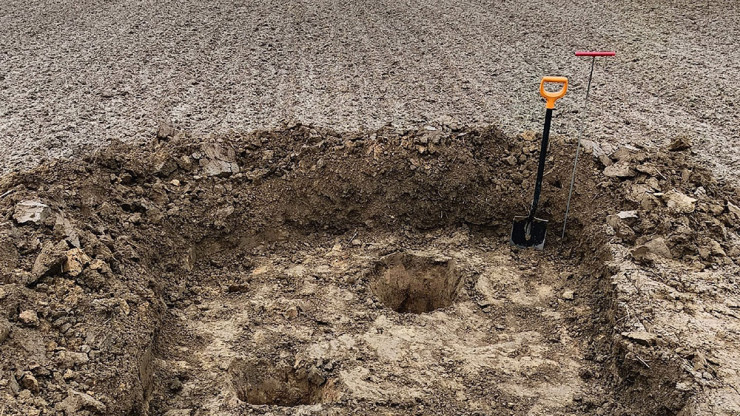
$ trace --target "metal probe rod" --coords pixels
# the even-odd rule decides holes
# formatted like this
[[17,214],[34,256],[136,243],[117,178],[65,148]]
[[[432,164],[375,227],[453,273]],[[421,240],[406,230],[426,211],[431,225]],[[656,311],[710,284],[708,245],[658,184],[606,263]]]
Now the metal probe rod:
[[583,119],[578,136],[577,142],[577,146],[574,164],[570,183],[570,187],[568,196],[561,239],[564,239],[572,194],[573,191],[576,173],[580,150],[581,141],[587,121],[588,107],[588,101],[590,90],[594,67],[596,56],[592,56],[592,60],[587,89],[583,110]]

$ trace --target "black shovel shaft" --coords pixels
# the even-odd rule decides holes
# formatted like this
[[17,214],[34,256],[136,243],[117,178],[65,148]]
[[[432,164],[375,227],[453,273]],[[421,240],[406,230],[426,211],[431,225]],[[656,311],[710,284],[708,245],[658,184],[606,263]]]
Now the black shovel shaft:
[[546,113],[540,154],[536,180],[532,205],[529,216],[529,221],[532,221],[535,217],[540,195],[547,153],[549,142],[549,134],[552,116],[552,109],[547,109]]

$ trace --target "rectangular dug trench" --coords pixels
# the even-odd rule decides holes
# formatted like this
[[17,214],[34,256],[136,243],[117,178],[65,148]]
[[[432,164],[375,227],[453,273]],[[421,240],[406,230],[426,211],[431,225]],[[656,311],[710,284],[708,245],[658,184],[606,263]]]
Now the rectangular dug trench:
[[[166,341],[157,343],[160,352],[156,377],[160,387],[151,397],[151,407],[160,410],[203,407],[207,412],[239,413],[267,407],[289,415],[297,405],[337,415],[359,408],[367,413],[502,414],[615,414],[642,409],[651,414],[672,414],[686,399],[669,385],[656,388],[657,396],[647,391],[651,381],[614,361],[612,297],[603,260],[609,258],[600,229],[604,211],[620,197],[596,184],[592,161],[586,161],[580,174],[571,233],[580,236],[576,242],[552,237],[545,253],[515,250],[507,244],[512,216],[526,213],[535,160],[520,156],[535,152],[536,146],[515,144],[495,129],[442,136],[426,130],[399,136],[386,132],[367,142],[360,137],[325,138],[306,128],[297,130],[249,137],[247,147],[258,149],[235,159],[251,180],[244,197],[250,206],[242,210],[236,205],[219,224],[221,231],[204,237],[188,251],[188,262],[196,268],[179,282],[178,295],[165,322]],[[568,167],[563,147],[554,152],[545,185],[542,211],[546,217],[561,218]],[[223,210],[205,199],[196,216]],[[603,196],[601,210],[591,207],[596,190]],[[178,386],[178,393],[166,390],[169,384]],[[279,159],[281,171],[270,167]]]
[[[538,148],[534,134],[510,139],[494,128],[456,130],[445,128],[346,134],[299,125],[288,129],[206,139],[171,131],[144,147],[116,144],[78,163],[43,166],[34,172],[4,178],[0,192],[13,191],[1,203],[16,228],[0,231],[20,242],[3,246],[2,258],[19,272],[7,272],[13,288],[0,301],[18,327],[0,352],[19,384],[34,388],[50,405],[97,414],[202,415],[287,414],[676,415],[696,396],[698,382],[688,376],[715,377],[709,370],[685,371],[685,356],[699,364],[698,354],[680,356],[669,342],[647,331],[650,320],[630,312],[646,292],[635,293],[631,276],[655,271],[662,261],[655,253],[686,255],[695,271],[717,266],[714,259],[729,249],[726,236],[731,212],[719,212],[708,198],[729,195],[699,169],[677,156],[633,156],[621,151],[614,161],[643,163],[626,177],[607,177],[590,157],[579,168],[568,238],[556,238],[565,205],[573,148],[561,138],[552,142],[538,215],[551,221],[544,252],[513,249],[508,243],[513,217],[528,213]],[[686,181],[703,185],[704,193],[678,202],[699,201],[693,218],[671,207],[670,193],[654,192],[654,187],[684,189],[671,178],[657,179],[654,173],[691,168]],[[47,206],[49,220],[32,226],[19,223],[17,209]],[[53,360],[38,367],[23,341],[52,346]],[[22,415],[37,407],[24,394],[10,410]],[[67,351],[85,348],[78,363],[69,363]],[[39,309],[37,324],[22,307]],[[56,312],[63,303],[76,302],[67,313]],[[53,367],[56,362],[74,367],[73,373]],[[699,251],[711,236],[712,251]],[[614,261],[629,259],[630,270]]]

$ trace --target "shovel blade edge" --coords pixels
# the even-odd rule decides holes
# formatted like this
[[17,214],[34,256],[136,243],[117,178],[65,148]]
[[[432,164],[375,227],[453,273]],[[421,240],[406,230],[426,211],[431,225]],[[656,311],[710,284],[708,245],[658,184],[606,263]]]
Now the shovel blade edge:
[[522,248],[534,248],[538,250],[543,250],[546,236],[546,230],[548,221],[537,218],[535,218],[530,222],[527,217],[515,217],[514,219],[510,241],[512,245]]

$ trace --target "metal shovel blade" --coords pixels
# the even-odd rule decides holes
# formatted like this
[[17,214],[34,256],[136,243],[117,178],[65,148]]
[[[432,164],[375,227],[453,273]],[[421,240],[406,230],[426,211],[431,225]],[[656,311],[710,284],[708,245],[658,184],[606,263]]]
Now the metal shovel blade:
[[529,219],[529,217],[516,217],[515,216],[511,234],[510,243],[521,248],[528,248],[532,247],[538,250],[543,250],[546,236],[546,230],[548,221],[537,218]]

